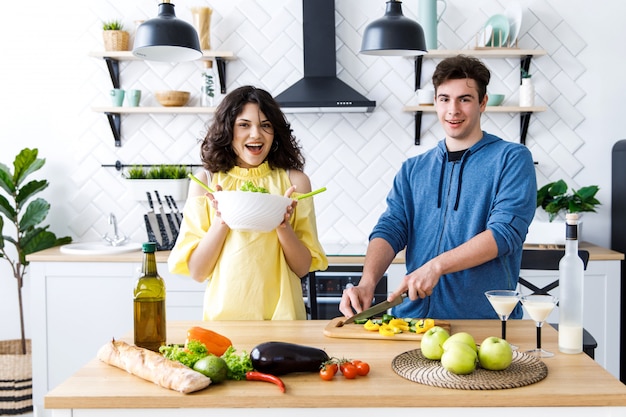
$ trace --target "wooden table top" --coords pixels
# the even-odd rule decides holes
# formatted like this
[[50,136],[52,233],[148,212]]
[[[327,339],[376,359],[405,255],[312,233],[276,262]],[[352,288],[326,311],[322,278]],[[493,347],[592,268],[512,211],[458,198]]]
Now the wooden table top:
[[[543,359],[548,369],[548,376],[538,383],[519,388],[479,391],[432,387],[407,380],[397,375],[391,368],[391,361],[399,354],[419,347],[419,341],[345,339],[325,337],[322,331],[329,321],[317,321],[211,322],[168,322],[168,343],[183,343],[188,328],[194,325],[204,326],[229,337],[238,351],[250,351],[257,344],[268,341],[284,341],[322,348],[331,356],[364,360],[372,366],[369,376],[348,380],[339,375],[331,381],[324,381],[315,373],[290,374],[282,377],[288,390],[284,395],[273,384],[243,381],[230,381],[187,395],[162,388],[94,359],[66,381],[48,393],[45,398],[45,407],[50,409],[87,408],[119,408],[142,409],[165,408],[252,408],[387,407],[538,407],[614,406],[626,407],[626,386],[610,374],[585,354],[569,355],[558,353],[556,332],[550,325],[543,328],[543,348],[556,353],[553,358]],[[453,320],[451,332],[468,331],[479,343],[486,337],[500,334],[499,320]],[[506,327],[510,342],[519,346],[521,351],[535,347],[535,325],[533,321],[511,320]],[[130,341],[127,334],[123,339]]]

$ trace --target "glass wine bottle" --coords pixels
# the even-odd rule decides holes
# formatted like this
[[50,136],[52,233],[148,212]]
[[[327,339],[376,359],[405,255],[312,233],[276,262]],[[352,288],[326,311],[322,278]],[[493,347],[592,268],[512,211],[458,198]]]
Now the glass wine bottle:
[[166,294],[166,290],[164,280],[158,275],[155,255],[156,245],[153,241],[142,244],[143,254],[143,260],[141,276],[137,280],[134,289],[134,345],[154,351],[158,351],[160,346],[166,344],[166,308],[165,304]]
[[558,339],[559,351],[563,353],[574,354],[582,352],[583,344],[583,296],[584,274],[584,264],[578,254],[578,215],[574,213],[566,214],[566,235],[565,254],[559,264],[559,320]]

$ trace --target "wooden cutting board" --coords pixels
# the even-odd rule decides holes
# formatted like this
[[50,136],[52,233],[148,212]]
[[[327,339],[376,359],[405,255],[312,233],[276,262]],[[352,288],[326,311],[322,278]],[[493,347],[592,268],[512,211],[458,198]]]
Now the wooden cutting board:
[[[362,324],[356,324],[352,323],[341,326],[338,325],[345,320],[345,317],[338,317],[331,320],[325,328],[323,332],[325,336],[329,337],[340,338],[363,339],[394,340],[408,340],[417,341],[421,340],[423,333],[415,333],[405,332],[397,334],[393,336],[383,336],[377,331],[367,331]],[[449,332],[451,331],[451,326],[449,322],[441,320],[435,320],[435,325],[442,327]]]

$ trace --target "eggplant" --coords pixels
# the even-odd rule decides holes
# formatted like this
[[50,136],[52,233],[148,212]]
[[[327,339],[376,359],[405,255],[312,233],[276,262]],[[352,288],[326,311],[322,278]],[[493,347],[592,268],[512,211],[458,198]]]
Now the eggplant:
[[329,357],[325,351],[317,348],[307,346],[284,342],[271,341],[260,344],[253,348],[250,354],[253,367],[257,371],[273,375],[283,375],[288,373],[301,372],[318,372],[323,362],[328,361]]

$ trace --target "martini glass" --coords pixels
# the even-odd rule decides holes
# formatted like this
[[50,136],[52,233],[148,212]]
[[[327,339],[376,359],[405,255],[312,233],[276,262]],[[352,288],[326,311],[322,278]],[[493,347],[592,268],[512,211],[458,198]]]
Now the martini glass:
[[554,356],[554,353],[543,350],[541,346],[541,329],[545,321],[554,308],[557,302],[557,298],[550,295],[526,295],[521,298],[522,305],[530,316],[536,323],[536,329],[537,339],[536,348],[526,352],[528,353],[541,358],[546,358]]
[[[509,316],[521,298],[521,294],[519,292],[511,290],[493,290],[485,292],[485,295],[498,315],[501,321],[502,339],[506,340],[506,323]],[[511,348],[515,350],[518,347],[511,344]]]

